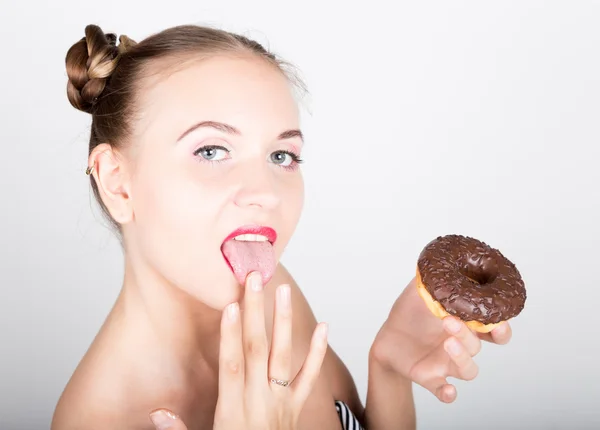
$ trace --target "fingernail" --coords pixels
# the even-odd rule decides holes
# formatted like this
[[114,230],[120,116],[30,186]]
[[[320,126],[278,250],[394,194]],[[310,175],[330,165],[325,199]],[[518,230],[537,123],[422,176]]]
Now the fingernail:
[[454,355],[459,355],[461,352],[461,347],[457,340],[453,339],[449,342],[448,348],[450,353]]
[[166,410],[157,410],[150,413],[150,418],[157,430],[167,430],[171,428],[177,418],[177,416],[171,412]]
[[249,276],[249,280],[250,286],[253,291],[261,291],[263,286],[262,283],[262,277],[260,273],[258,272],[252,272]]
[[289,309],[291,306],[291,296],[290,287],[287,285],[283,285],[278,288],[280,303],[284,309]]
[[447,318],[445,321],[448,330],[453,333],[457,333],[459,332],[461,328],[461,324],[456,319],[452,318]]
[[328,333],[328,324],[326,323],[321,323],[320,327],[319,328],[319,335],[322,340],[326,340]]
[[237,320],[239,312],[239,306],[237,302],[236,303],[232,303],[228,305],[227,310],[227,316],[230,322],[234,322]]

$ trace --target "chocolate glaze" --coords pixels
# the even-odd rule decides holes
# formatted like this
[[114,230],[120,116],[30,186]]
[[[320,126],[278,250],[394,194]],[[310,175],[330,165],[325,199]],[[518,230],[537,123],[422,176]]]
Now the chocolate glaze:
[[433,299],[440,303],[448,313],[457,317],[464,321],[474,320],[486,324],[498,323],[516,316],[523,310],[526,299],[526,289],[520,274],[515,265],[505,257],[499,251],[476,239],[459,235],[447,235],[436,239],[427,244],[420,254],[417,265],[423,284]]

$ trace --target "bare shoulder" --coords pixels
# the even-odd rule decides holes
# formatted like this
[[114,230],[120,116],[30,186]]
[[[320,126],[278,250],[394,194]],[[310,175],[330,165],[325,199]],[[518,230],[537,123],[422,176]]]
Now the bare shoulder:
[[52,419],[51,430],[99,430],[123,428],[134,430],[155,430],[149,418],[149,412],[156,408],[147,405],[142,396],[133,396],[127,395],[130,391],[120,385],[119,382],[107,375],[102,376],[100,372],[95,371],[96,375],[87,375],[76,372],[64,391],[59,400]]
[[119,353],[119,348],[107,344],[104,334],[101,330],[73,373],[58,401],[54,413],[50,430],[90,430],[112,428],[126,428],[134,430],[154,429],[146,411],[139,408],[145,406],[141,397],[133,394],[139,392],[130,387],[140,385],[141,381],[136,379],[127,358]]
[[96,428],[93,422],[86,422],[86,416],[95,415],[90,409],[90,398],[93,394],[93,390],[86,389],[86,381],[90,374],[86,362],[90,354],[89,350],[83,358],[68,381],[57,403],[52,419],[51,430],[69,430],[79,428]]
[[[333,349],[329,347],[323,365],[315,395],[318,401],[329,401],[333,404],[336,399],[345,402],[356,416],[362,416],[364,408],[360,400],[355,383],[347,367]],[[298,371],[309,349],[310,341],[317,324],[317,320],[308,301],[293,277],[283,265],[279,263],[274,279],[274,285],[288,284],[291,288],[293,312],[294,348],[294,371]]]
[[123,426],[122,420],[126,417],[119,417],[115,415],[115,410],[104,410],[103,404],[100,399],[95,399],[95,393],[85,391],[77,379],[72,379],[65,389],[60,398],[57,405],[52,419],[51,430],[69,430],[82,429],[91,430],[109,428],[117,428]]
[[61,406],[57,408],[53,417],[51,426],[51,430],[103,430],[109,428],[125,428],[139,430],[153,430],[152,426],[136,426],[135,423],[127,422],[131,419],[127,416],[118,417],[114,415],[114,411],[105,414],[99,409],[94,408],[89,404],[83,404],[79,409],[75,401],[68,409]]
[[133,428],[142,430],[143,428],[130,421],[131,415],[118,413],[123,409],[116,406],[121,397],[117,389],[112,389],[113,396],[105,396],[106,390],[104,386],[110,378],[99,378],[101,373],[100,369],[92,369],[89,365],[90,356],[86,355],[69,381],[59,399],[52,419],[51,430],[68,430],[83,429],[90,430],[112,428]]

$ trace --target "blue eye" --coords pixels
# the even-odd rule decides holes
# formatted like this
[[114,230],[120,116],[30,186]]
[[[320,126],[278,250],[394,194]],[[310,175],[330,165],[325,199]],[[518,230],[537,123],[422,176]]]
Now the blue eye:
[[209,145],[211,146],[205,146],[197,149],[194,153],[194,155],[199,156],[203,158],[208,161],[222,161],[228,157],[229,152],[226,148],[219,146]]
[[271,154],[270,157],[271,162],[282,167],[289,167],[294,164],[298,164],[303,161],[295,154],[287,151],[278,151]]

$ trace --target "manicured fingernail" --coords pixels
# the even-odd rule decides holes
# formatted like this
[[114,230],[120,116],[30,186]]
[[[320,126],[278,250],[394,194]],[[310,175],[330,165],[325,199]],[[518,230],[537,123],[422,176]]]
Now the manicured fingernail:
[[150,418],[157,430],[166,430],[171,429],[177,418],[178,417],[171,412],[166,410],[157,410],[150,413]]
[[237,320],[239,313],[239,306],[237,302],[236,303],[232,303],[227,306],[227,316],[230,322],[234,322]]
[[459,355],[461,352],[461,347],[457,340],[456,339],[452,339],[447,345],[448,345],[449,352],[454,355]]
[[457,333],[461,330],[461,325],[456,319],[452,318],[447,318],[445,321],[447,329],[451,332],[453,333]]
[[253,291],[261,291],[263,287],[261,274],[258,272],[252,272],[249,276],[248,282],[250,283],[250,286]]
[[278,288],[278,291],[280,303],[284,309],[289,309],[291,306],[291,298],[290,287],[287,285],[283,285]]
[[323,340],[326,340],[328,333],[328,324],[326,323],[321,323],[319,327],[319,334],[318,332],[319,337]]

